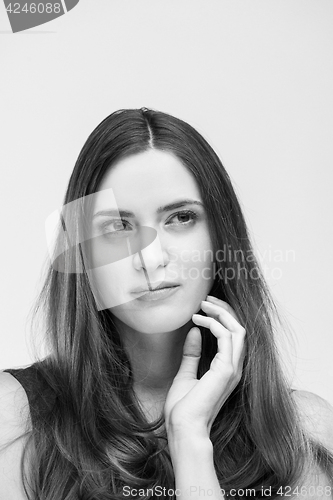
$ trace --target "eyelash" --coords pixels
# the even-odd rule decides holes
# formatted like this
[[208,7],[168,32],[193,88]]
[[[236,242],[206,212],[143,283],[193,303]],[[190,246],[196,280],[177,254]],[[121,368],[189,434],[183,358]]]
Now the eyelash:
[[[185,226],[190,226],[194,224],[198,218],[198,214],[197,213],[190,210],[183,210],[185,211],[180,211],[172,215],[169,219],[169,221],[178,216],[183,215],[188,215],[192,217],[192,219],[188,221],[182,223],[180,222],[174,225]],[[121,223],[125,224],[129,224],[127,220],[121,219],[116,219],[118,220],[109,221],[105,222],[101,227],[106,233],[122,233],[127,231],[125,229],[112,231],[105,231],[111,224],[123,222]],[[168,225],[173,225],[173,223],[172,223]]]
[[192,225],[198,218],[198,214],[190,210],[184,210],[174,214],[169,218],[172,219],[177,216],[182,215],[191,215],[192,217],[192,219],[191,220],[184,223],[180,223],[180,225]]

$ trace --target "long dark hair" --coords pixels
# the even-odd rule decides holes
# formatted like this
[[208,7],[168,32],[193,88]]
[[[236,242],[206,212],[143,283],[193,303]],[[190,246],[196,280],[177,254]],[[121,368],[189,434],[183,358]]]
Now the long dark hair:
[[[297,485],[309,467],[317,464],[333,475],[333,456],[322,446],[310,439],[303,431],[297,409],[280,366],[274,336],[273,318],[278,315],[253,252],[243,215],[229,177],[217,155],[202,136],[186,122],[166,114],[144,108],[121,110],[113,113],[102,121],[88,138],[78,158],[68,184],[64,205],[97,191],[105,173],[118,159],[153,148],[173,153],[188,169],[197,181],[208,216],[210,233],[215,255],[224,248],[223,258],[215,261],[215,280],[211,294],[226,300],[234,309],[246,331],[246,354],[241,381],[222,408],[211,429],[216,472],[221,486],[225,491],[255,488],[259,497],[262,488],[271,487],[272,497],[278,496],[278,488]],[[80,245],[69,256],[84,272],[69,273],[61,272],[50,265],[36,309],[44,311],[49,355],[35,364],[55,394],[52,411],[43,411],[34,422],[26,449],[30,453],[23,473],[27,493],[34,500],[62,500],[78,498],[84,500],[103,500],[123,498],[123,486],[148,489],[159,486],[171,491],[175,484],[162,417],[150,424],[141,410],[132,387],[131,365],[123,347],[110,310],[98,310],[84,267]],[[213,335],[203,335],[203,349],[198,376],[203,376],[216,352],[216,343]]]

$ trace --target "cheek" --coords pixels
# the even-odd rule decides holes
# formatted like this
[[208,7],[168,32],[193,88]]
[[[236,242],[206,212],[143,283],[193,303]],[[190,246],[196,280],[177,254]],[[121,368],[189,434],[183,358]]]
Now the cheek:
[[207,281],[209,287],[209,283],[213,280],[214,258],[213,249],[209,238],[207,234],[202,235],[199,235],[185,246],[176,249],[173,253],[170,260],[169,268],[175,276],[180,273],[180,277],[182,280],[191,282],[191,287],[196,282],[201,287],[203,282]]
[[[91,289],[95,298],[98,310],[102,310],[125,304],[132,301],[133,297],[130,293],[130,291],[133,287],[133,279],[130,271],[131,261],[131,257],[106,265],[95,268],[87,271],[88,278],[90,283]],[[140,276],[135,285],[144,287],[146,282],[144,276]]]

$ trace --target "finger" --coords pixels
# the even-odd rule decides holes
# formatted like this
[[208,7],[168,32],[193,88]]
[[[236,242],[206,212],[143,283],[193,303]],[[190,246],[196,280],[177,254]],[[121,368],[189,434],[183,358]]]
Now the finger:
[[198,314],[192,314],[192,321],[197,324],[209,329],[217,339],[217,345],[218,349],[217,358],[224,363],[232,365],[233,363],[233,347],[232,336],[231,332],[220,323],[213,318],[207,317],[202,316]]
[[200,379],[199,383],[192,388],[194,400],[200,401],[203,407],[213,407],[218,404],[223,396],[226,397],[229,393],[235,371],[232,361],[233,354],[232,333],[226,329],[223,325],[214,319],[196,314],[192,315],[192,321],[206,328],[209,328],[212,333],[217,339],[218,351],[211,363],[210,368]]
[[245,329],[233,318],[229,312],[216,305],[206,301],[202,301],[202,307],[203,311],[212,316],[214,316],[227,328],[232,332],[233,336],[233,364],[235,368],[241,368],[243,363],[244,355],[244,349]]
[[177,374],[177,377],[186,378],[192,378],[196,379],[197,375],[198,367],[201,355],[201,351],[202,341],[200,329],[196,327],[190,329],[185,340],[183,348],[183,355],[180,367]]
[[219,306],[230,313],[239,324],[239,319],[236,314],[233,308],[226,302],[213,296],[209,295],[207,295],[206,300],[208,302]]
[[236,332],[244,328],[240,324],[231,314],[231,313],[219,305],[206,301],[201,301],[201,307],[204,312],[208,311],[211,316],[217,317],[220,322],[229,330],[233,332]]

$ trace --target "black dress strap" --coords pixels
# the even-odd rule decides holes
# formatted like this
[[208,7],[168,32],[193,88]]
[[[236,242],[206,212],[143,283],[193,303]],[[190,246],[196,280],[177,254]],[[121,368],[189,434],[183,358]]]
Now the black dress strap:
[[2,371],[7,372],[14,376],[22,386],[26,392],[29,404],[31,419],[33,426],[52,410],[56,402],[56,395],[54,391],[49,385],[40,368],[40,363],[35,363],[25,368],[7,369]]

